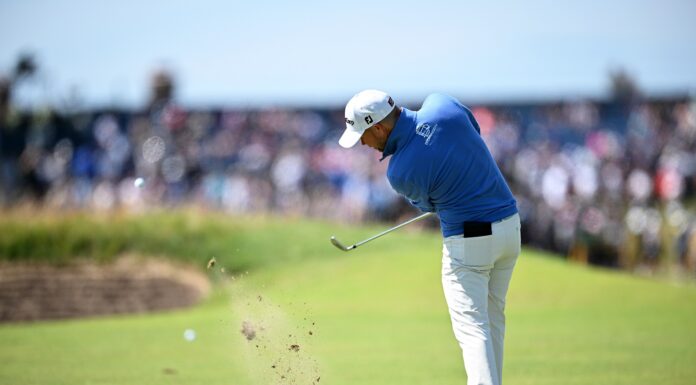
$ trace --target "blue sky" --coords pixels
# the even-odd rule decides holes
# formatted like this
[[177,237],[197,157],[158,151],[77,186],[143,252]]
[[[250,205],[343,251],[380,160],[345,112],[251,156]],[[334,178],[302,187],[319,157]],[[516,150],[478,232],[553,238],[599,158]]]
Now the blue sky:
[[315,105],[340,106],[361,88],[383,88],[399,100],[416,101],[432,91],[444,91],[469,101],[503,99],[600,96],[606,91],[609,70],[624,67],[646,91],[654,93],[696,90],[696,2],[688,0],[532,1],[347,1],[176,1],[0,0],[0,72],[8,72],[20,52],[33,52],[42,68],[40,79],[18,91],[17,101],[26,104],[57,103],[74,90],[90,105],[119,104],[136,107],[146,100],[149,75],[158,68],[169,68],[178,81],[177,98],[187,105]]

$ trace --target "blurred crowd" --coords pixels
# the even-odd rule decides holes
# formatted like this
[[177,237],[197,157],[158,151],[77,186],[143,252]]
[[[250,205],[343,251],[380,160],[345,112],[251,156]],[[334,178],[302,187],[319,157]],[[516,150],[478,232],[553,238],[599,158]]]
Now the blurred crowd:
[[580,101],[528,106],[475,107],[474,112],[480,122],[487,142],[516,195],[523,222],[523,237],[525,242],[543,248],[567,254],[572,259],[602,265],[651,270],[666,265],[676,265],[694,273],[696,269],[696,120],[696,102],[686,99],[676,100],[645,100],[633,103]]
[[[392,191],[385,177],[386,162],[378,162],[379,155],[367,148],[347,151],[336,145],[344,124],[342,109],[225,109],[191,110],[180,107],[173,98],[173,81],[165,72],[154,77],[149,104],[140,111],[108,110],[67,112],[54,110],[19,111],[11,103],[12,79],[0,80],[0,201],[5,207],[30,202],[53,208],[87,208],[91,210],[141,210],[156,206],[197,205],[231,213],[265,213],[328,218],[343,221],[383,220],[394,221],[415,215],[416,211]],[[577,100],[554,103],[475,105],[471,107],[481,126],[483,136],[517,197],[523,223],[523,243],[565,254],[571,259],[602,265],[651,270],[663,266],[678,266],[691,273],[696,272],[696,101],[687,98],[655,99],[620,97],[606,101]],[[419,105],[405,105],[416,110]]]

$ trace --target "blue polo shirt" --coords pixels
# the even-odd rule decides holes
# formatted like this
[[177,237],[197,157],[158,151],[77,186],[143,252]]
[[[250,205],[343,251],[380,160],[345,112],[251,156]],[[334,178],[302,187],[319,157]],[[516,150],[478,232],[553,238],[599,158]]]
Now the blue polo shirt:
[[464,221],[494,222],[517,213],[516,201],[480,134],[480,129],[471,111],[452,97],[441,94],[432,94],[425,99],[420,110],[414,112],[403,107],[399,118],[388,139],[383,152],[383,158],[391,155],[387,172],[388,180],[394,189],[422,211],[435,211],[439,215],[443,237],[462,234]]

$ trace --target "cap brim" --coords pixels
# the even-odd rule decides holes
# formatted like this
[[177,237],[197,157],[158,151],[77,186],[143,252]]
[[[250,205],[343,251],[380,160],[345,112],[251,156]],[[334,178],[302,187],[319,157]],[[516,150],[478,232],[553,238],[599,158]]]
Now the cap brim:
[[339,145],[344,148],[350,148],[354,146],[360,139],[363,133],[356,132],[350,128],[346,128],[346,129],[339,140]]

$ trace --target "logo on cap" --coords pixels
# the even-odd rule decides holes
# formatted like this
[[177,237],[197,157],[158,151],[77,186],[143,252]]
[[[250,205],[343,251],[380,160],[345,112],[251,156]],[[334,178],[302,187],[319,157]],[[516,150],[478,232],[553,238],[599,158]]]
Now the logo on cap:
[[369,115],[368,114],[365,118],[365,120],[367,124],[371,124],[373,121],[372,117]]
[[351,124],[349,125],[354,126],[354,121],[347,118],[344,118],[346,123]]
[[389,97],[388,99],[388,103],[392,108],[394,105],[394,103],[391,97]]

